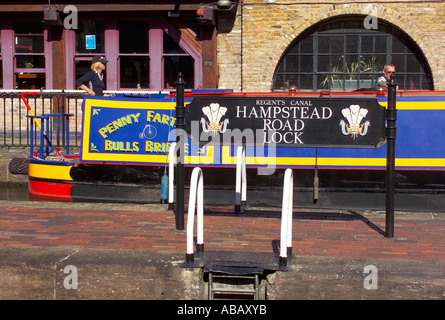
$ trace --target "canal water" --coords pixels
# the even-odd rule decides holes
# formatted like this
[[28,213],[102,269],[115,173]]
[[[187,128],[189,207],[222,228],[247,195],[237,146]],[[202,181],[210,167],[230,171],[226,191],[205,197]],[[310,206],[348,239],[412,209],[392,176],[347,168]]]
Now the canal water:
[[28,187],[26,184],[14,185],[13,186],[3,185],[0,184],[0,200],[13,201],[29,201],[30,199],[29,193],[28,191]]

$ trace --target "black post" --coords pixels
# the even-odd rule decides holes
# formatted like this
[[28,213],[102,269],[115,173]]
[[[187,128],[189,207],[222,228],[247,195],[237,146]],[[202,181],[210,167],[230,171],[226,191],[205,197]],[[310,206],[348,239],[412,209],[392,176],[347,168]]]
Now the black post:
[[387,149],[386,185],[386,232],[385,236],[388,238],[394,237],[394,199],[395,177],[395,150],[396,128],[397,113],[396,106],[396,89],[397,85],[395,81],[394,73],[393,73],[388,84],[388,105],[386,113],[386,127]]
[[176,140],[177,144],[176,163],[176,211],[176,230],[184,230],[184,160],[184,133],[186,128],[185,123],[184,89],[185,83],[182,73],[179,72],[176,83],[176,106],[175,110],[176,114]]

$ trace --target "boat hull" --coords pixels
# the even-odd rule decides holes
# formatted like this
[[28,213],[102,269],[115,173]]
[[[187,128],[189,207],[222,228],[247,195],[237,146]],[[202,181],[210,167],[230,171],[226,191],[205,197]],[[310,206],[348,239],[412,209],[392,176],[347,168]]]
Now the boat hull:
[[[51,161],[29,158],[30,193],[35,196],[70,201],[86,200],[138,202],[160,202],[161,178],[167,170],[169,149],[175,138],[171,131],[174,127],[175,113],[173,99],[132,99],[102,100],[98,98],[86,98],[80,156],[71,156],[63,161]],[[257,192],[260,204],[265,195],[260,195],[264,189],[274,190],[282,187],[284,170],[289,167],[294,170],[294,191],[304,193],[304,203],[311,204],[315,201],[312,196],[315,177],[319,178],[320,204],[324,196],[340,192],[352,192],[365,195],[378,194],[385,195],[386,145],[375,148],[367,148],[277,147],[271,155],[268,150],[245,146],[248,189]],[[445,192],[445,133],[441,126],[445,121],[445,96],[435,93],[423,93],[418,95],[402,96],[397,98],[397,130],[395,166],[396,172],[396,194],[441,194]],[[190,139],[185,141],[187,146],[185,157],[186,184],[193,167],[200,166],[203,170],[206,190],[234,190],[238,147],[234,146],[195,146]],[[386,106],[386,97],[378,96],[379,105]],[[210,203],[217,203],[218,196],[217,192],[214,199],[206,196]],[[281,200],[281,195],[278,190],[273,196]]]

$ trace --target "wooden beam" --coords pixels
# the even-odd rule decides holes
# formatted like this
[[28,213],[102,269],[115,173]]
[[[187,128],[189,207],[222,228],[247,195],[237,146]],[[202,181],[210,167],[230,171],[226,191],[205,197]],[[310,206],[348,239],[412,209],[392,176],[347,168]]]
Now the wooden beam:
[[217,58],[216,54],[217,50],[216,26],[202,26],[201,32],[202,36],[202,59],[203,81],[203,88],[218,88],[218,77]]
[[42,13],[44,9],[44,5],[0,5],[0,12],[36,12],[41,11]]
[[[98,11],[102,12],[113,11],[172,11],[176,9],[176,4],[169,4],[161,3],[159,4],[74,4],[79,12],[87,12]],[[31,5],[27,4],[7,5],[2,4],[4,5],[0,5],[0,12],[43,12],[45,5]],[[199,8],[200,4],[196,3],[197,4],[179,4],[179,11],[195,11]],[[63,11],[66,5],[64,4],[58,4],[59,11]]]
[[[66,60],[65,41],[65,28],[52,27],[52,49],[53,61],[58,62],[53,68],[53,89],[66,89],[66,73],[60,71],[65,69]],[[60,112],[54,110],[52,112]]]

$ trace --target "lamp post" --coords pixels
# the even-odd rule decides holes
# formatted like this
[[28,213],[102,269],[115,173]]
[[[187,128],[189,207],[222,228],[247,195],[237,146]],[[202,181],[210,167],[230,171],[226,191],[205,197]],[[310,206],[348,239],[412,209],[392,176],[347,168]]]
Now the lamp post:
[[386,128],[387,150],[386,184],[386,225],[385,223],[386,231],[385,235],[388,239],[394,237],[394,200],[395,178],[395,150],[396,128],[397,113],[396,106],[396,89],[397,85],[395,81],[395,76],[392,72],[388,86],[388,106],[386,112]]
[[184,160],[184,133],[186,128],[185,123],[184,89],[186,83],[181,72],[179,72],[177,77],[176,86],[176,110],[175,108],[176,116],[176,145],[177,149],[176,158],[176,199],[177,203],[176,216],[176,230],[184,230]]

